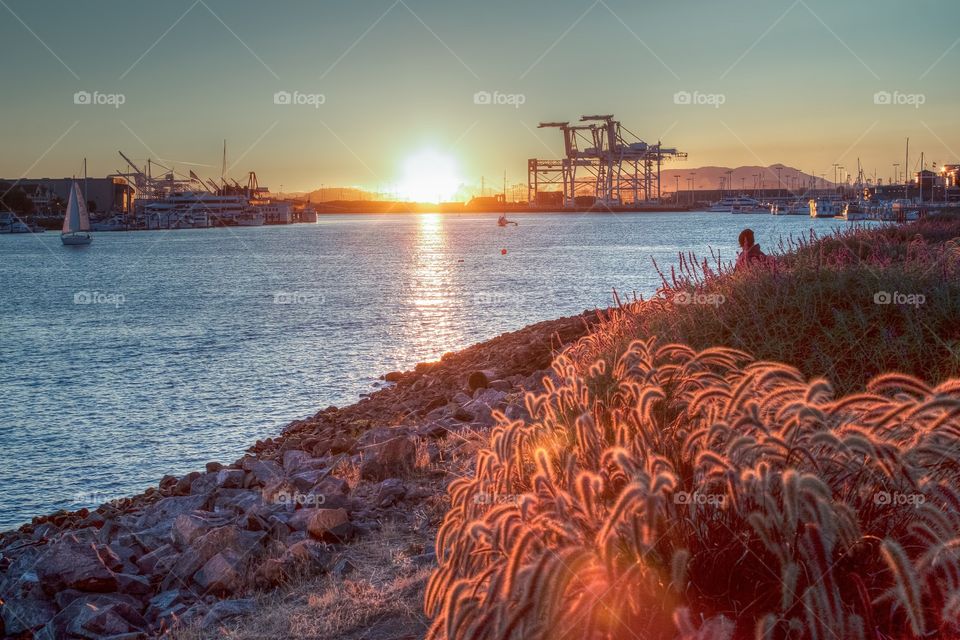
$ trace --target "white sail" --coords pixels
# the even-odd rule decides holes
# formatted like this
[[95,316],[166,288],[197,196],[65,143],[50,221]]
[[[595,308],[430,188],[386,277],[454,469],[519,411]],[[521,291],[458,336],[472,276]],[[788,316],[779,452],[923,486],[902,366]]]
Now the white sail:
[[74,181],[72,188],[62,229],[62,233],[88,232],[91,228],[88,211],[78,184]]

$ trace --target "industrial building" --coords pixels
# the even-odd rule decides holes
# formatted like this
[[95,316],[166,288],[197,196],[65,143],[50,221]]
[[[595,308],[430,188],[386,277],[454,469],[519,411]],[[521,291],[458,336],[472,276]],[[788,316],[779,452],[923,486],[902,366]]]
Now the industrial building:
[[[115,212],[126,213],[132,210],[135,189],[124,177],[109,176],[104,178],[82,178],[76,179],[91,206],[91,213],[102,213]],[[37,211],[43,213],[53,212],[58,199],[64,204],[68,201],[74,178],[4,179],[0,178],[0,185],[6,185],[2,189],[21,188],[33,202]]]

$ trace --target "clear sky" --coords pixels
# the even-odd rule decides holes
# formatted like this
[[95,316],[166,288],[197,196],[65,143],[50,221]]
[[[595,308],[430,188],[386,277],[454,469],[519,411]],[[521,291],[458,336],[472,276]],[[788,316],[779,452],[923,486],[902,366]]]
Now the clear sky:
[[[222,140],[227,139],[230,175],[242,180],[251,168],[276,192],[318,188],[321,184],[387,190],[400,179],[411,156],[436,155],[454,161],[453,171],[467,183],[500,183],[505,169],[511,182],[526,181],[526,158],[560,156],[560,134],[535,128],[540,120],[574,120],[584,113],[614,113],[638,136],[689,151],[688,166],[783,163],[830,176],[833,162],[854,168],[859,156],[868,174],[886,179],[903,159],[904,137],[911,136],[911,164],[925,150],[927,162],[960,162],[960,81],[960,9],[955,0],[892,1],[811,0],[701,1],[556,0],[539,2],[448,0],[255,1],[251,0],[76,1],[0,0],[0,137],[0,177],[77,175],[85,156],[92,176],[124,169],[118,149],[138,161],[157,157],[210,177],[219,176]],[[99,92],[107,104],[74,104],[75,92]],[[275,93],[284,91],[303,104],[275,104]],[[489,104],[475,103],[476,92],[500,92]],[[122,94],[123,104],[115,108],[110,94]]]

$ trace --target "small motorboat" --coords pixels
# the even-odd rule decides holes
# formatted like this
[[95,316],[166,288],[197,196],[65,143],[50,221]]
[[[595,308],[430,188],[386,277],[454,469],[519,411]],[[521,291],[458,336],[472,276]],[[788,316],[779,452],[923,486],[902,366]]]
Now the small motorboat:
[[505,214],[504,214],[499,217],[497,222],[498,226],[503,227],[510,225],[518,226],[518,222],[508,220]]

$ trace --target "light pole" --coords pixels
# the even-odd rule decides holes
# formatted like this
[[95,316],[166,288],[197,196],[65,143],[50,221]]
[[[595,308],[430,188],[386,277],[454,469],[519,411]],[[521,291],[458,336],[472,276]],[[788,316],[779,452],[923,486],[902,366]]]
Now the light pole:
[[782,167],[778,165],[777,169],[778,183],[778,191],[777,195],[778,199],[780,198],[782,194],[782,190],[781,171]]

